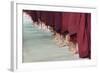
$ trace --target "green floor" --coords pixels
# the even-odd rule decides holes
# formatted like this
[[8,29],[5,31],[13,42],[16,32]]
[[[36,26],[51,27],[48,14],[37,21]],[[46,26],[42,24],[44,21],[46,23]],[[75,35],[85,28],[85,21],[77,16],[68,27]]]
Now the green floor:
[[52,39],[51,33],[49,32],[45,32],[35,27],[33,27],[31,23],[24,23],[23,26],[23,54],[22,52],[23,58],[23,62],[34,62],[49,61],[55,61],[68,60],[72,60],[79,59],[78,55],[74,55],[69,52],[67,48],[68,47],[59,48]]

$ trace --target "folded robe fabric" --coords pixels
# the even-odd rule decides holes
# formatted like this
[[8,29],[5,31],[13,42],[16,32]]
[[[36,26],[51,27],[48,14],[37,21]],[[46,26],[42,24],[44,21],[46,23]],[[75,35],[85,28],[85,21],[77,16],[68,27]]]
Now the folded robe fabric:
[[70,13],[65,12],[64,14],[63,12],[62,19],[62,32],[68,31],[70,33],[68,34],[76,33],[77,35],[77,37],[75,36],[78,43],[79,51],[79,56],[82,58],[90,58],[91,52],[91,37],[90,39],[91,35],[90,37],[91,33],[90,30],[91,26],[89,25],[91,25],[90,21],[91,23],[90,17],[91,19],[91,14],[87,13],[82,13],[68,12]]
[[62,19],[62,13],[60,12],[55,12],[54,17],[55,15],[54,20],[55,20],[54,23],[55,27],[55,31],[58,33],[61,33],[61,29]]
[[40,20],[46,24],[47,24],[47,11],[41,11],[41,13]]
[[31,14],[31,16],[34,22],[38,22],[37,11],[32,11]]
[[80,18],[80,13],[77,13],[73,12],[75,13],[70,12],[69,14],[68,25],[68,29],[69,33],[78,33],[76,32],[80,30],[78,30],[79,26]]
[[87,28],[88,40],[88,46],[89,44],[88,49],[89,49],[88,53],[88,57],[91,58],[91,14],[89,12],[87,15],[87,26],[88,24]]
[[87,14],[83,13],[81,15],[79,26],[79,30],[77,36],[78,34],[77,38],[79,50],[79,56],[82,58],[90,58],[91,53],[90,52],[90,45],[91,47],[90,38],[91,40],[90,35],[90,13],[89,16]]
[[69,17],[70,15],[69,14],[71,13],[67,12],[63,12],[62,15],[62,21],[61,30],[62,28],[61,32],[62,34],[66,31],[68,31],[68,27]]
[[44,22],[48,25],[52,26],[56,32],[61,33],[66,32],[64,31],[69,31],[70,34],[74,33],[76,34],[75,37],[77,41],[79,50],[79,57],[82,58],[91,58],[91,14],[89,13],[83,13],[67,12],[57,12],[41,11],[40,12],[38,11],[34,12],[31,13],[30,11],[29,13],[33,20],[38,20],[36,19],[40,18],[40,20]]
[[54,23],[54,12],[52,12],[48,11],[47,18],[47,25],[53,27]]

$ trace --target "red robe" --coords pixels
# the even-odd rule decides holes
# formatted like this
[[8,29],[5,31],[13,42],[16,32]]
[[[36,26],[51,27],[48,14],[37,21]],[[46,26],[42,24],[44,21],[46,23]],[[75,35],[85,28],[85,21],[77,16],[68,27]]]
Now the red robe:
[[46,24],[47,24],[47,11],[41,11],[41,13],[40,20]]
[[54,17],[55,15],[54,21],[55,25],[54,23],[55,27],[55,31],[59,33],[61,33],[61,29],[62,19],[62,13],[60,12],[55,12],[55,13]]
[[90,51],[91,47],[90,48],[91,44],[90,41],[91,43],[90,38],[91,40],[90,35],[91,34],[90,30],[91,26],[90,28],[90,13],[88,17],[88,14],[82,13],[81,16],[79,26],[80,28],[79,29],[77,38],[79,50],[79,56],[82,58],[90,58],[91,52],[90,54],[91,49]]
[[54,12],[48,11],[48,14],[46,15],[47,17],[47,25],[53,27],[54,23]]
[[30,15],[31,15],[32,19],[34,22],[38,22],[37,11],[32,11]]
[[70,16],[68,12],[63,12],[62,15],[62,22],[61,29],[61,33],[65,33],[63,32],[68,31],[68,27],[69,17]]
[[77,13],[73,12],[75,13],[70,12],[69,15],[68,28],[69,33],[77,33],[79,26],[80,17],[80,13]]
[[78,35],[74,38],[77,40],[79,49],[79,57],[82,58],[91,58],[91,14],[89,13],[83,13],[67,12],[61,12],[63,13],[59,12],[52,12],[44,11],[40,11],[40,14],[38,10],[37,12],[31,11],[33,12],[29,12],[29,13],[31,16],[33,20],[37,20],[37,18],[41,18],[39,19],[44,22],[48,25],[51,25],[52,23],[52,27],[56,29],[54,30],[58,32],[62,32],[62,33],[67,30],[67,32],[68,30],[70,34],[75,33]]
[[91,15],[90,14],[82,13],[76,13],[68,12],[70,13],[65,12],[67,13],[63,13],[62,20],[62,32],[66,31],[67,29],[69,31],[69,35],[70,34],[76,33],[77,36],[74,36],[74,39],[76,39],[78,43],[79,50],[79,54],[80,58],[90,58],[91,50],[91,37],[90,39],[91,35],[90,37],[91,31],[90,32],[91,25],[90,27],[91,23],[90,24],[91,20],[90,22]]

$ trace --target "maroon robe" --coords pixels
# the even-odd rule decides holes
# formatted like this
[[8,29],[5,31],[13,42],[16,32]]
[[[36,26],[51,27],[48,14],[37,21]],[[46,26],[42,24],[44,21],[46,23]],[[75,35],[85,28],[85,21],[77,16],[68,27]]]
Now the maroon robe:
[[46,14],[47,18],[47,25],[53,27],[54,21],[54,12],[49,11],[47,15]]
[[34,22],[38,22],[38,18],[36,12],[37,11],[31,11],[30,16],[31,14],[31,17]]
[[80,17],[80,13],[70,12],[69,15],[68,25],[68,29],[69,33],[77,33],[79,27]]
[[91,50],[91,37],[90,39],[91,35],[90,37],[91,33],[91,30],[90,32],[91,25],[90,27],[91,24],[91,20],[90,22],[91,15],[90,14],[82,13],[69,13],[65,12],[67,13],[63,13],[62,20],[63,18],[62,23],[62,32],[66,31],[67,29],[69,31],[69,35],[70,34],[76,33],[77,34],[71,37],[72,39],[74,37],[75,40],[77,40],[79,49],[79,54],[80,58],[90,58]]
[[41,12],[42,11],[36,11],[36,17],[38,21],[38,24],[40,22]]
[[58,12],[53,12],[49,13],[51,12],[41,11],[27,11],[27,13],[29,13],[33,20],[37,21],[38,18],[40,18],[40,20],[44,22],[48,25],[51,25],[52,23],[52,27],[56,29],[54,30],[58,32],[62,32],[62,33],[66,31],[67,30],[68,30],[70,34],[75,33],[78,35],[74,37],[77,39],[79,51],[79,57],[82,58],[91,58],[91,14],[89,13],[82,13],[66,12],[62,12],[64,13]]
[[68,27],[69,17],[69,13],[67,12],[63,12],[62,15],[62,21],[61,30],[62,28],[61,33],[65,33],[63,32],[68,31]]
[[46,16],[47,12],[45,11],[41,11],[41,15],[40,20],[46,24],[48,24],[46,22],[47,18],[47,14]]
[[88,55],[90,59],[91,57],[91,14],[89,12],[87,15],[87,26],[88,24],[87,29],[88,39],[88,43],[89,47],[88,45],[89,51],[88,53],[90,54]]
[[82,58],[90,58],[90,48],[91,50],[90,46],[91,42],[90,44],[90,38],[91,40],[90,35],[90,15],[88,18],[87,16],[84,12],[83,14],[82,12],[79,25],[80,28],[79,29],[77,38],[79,50],[79,56]]
[[60,12],[55,12],[55,13],[54,17],[55,16],[54,20],[55,26],[55,30],[57,33],[61,33],[61,29],[62,19],[62,13]]

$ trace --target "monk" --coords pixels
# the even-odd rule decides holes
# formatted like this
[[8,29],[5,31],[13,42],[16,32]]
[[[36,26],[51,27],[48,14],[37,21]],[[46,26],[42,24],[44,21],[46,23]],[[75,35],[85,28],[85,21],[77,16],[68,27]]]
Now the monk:
[[55,33],[56,35],[55,36],[56,44],[60,46],[61,42],[62,44],[61,39],[61,26],[62,22],[61,24],[62,20],[62,13],[60,12],[55,12],[55,16],[54,14],[55,17],[54,21],[55,19]]
[[[63,17],[62,15],[63,19],[62,30],[62,32],[67,31],[68,31],[69,35],[69,37],[65,38],[68,40],[66,40],[67,42],[70,38],[71,44],[72,42],[71,46],[72,46],[73,42],[74,44],[75,42],[78,47],[79,57],[82,58],[90,58],[91,56],[90,57],[91,52],[90,48],[91,49],[90,45],[91,46],[90,42],[91,43],[90,33],[91,35],[90,29],[91,19],[90,21],[91,15],[88,13],[74,13],[70,12],[68,13],[63,13]],[[77,52],[77,46],[76,48],[76,52]],[[75,48],[72,47],[74,50]]]
[[90,48],[91,44],[91,36],[90,38],[91,31],[90,33],[91,25],[90,27],[91,23],[91,14],[87,13],[81,13],[81,16],[79,26],[80,28],[79,29],[77,38],[79,50],[79,56],[82,58],[91,58],[91,52],[90,54],[91,50],[91,46]]

